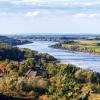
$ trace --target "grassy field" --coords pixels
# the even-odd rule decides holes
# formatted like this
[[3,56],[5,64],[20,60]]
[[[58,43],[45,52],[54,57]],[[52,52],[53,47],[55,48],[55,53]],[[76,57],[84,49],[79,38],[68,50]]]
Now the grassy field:
[[75,45],[63,44],[62,47],[67,49],[68,48],[72,47],[75,48],[73,47],[80,48],[80,50],[85,48],[93,50],[97,52],[100,52],[100,47],[96,46],[87,46],[79,45]]
[[77,40],[74,42],[77,42],[79,44],[84,44],[91,45],[95,44],[95,45],[100,43],[100,40]]
[[54,47],[59,48],[60,48],[68,50],[76,51],[87,52],[100,54],[100,40],[75,40],[75,41],[67,43],[62,43],[62,44],[57,46],[57,45]]

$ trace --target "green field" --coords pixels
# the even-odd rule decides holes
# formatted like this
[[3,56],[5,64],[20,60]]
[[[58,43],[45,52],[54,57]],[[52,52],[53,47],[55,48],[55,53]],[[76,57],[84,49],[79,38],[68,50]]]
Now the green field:
[[73,45],[63,44],[62,47],[67,49],[68,48],[72,48],[70,47],[76,48],[74,47],[78,48],[83,49],[85,48],[93,50],[97,52],[100,52],[100,47],[94,46],[87,46],[77,45]]
[[100,43],[100,40],[76,40],[77,43],[82,44],[92,45],[95,44],[95,45]]
[[100,40],[76,40],[71,42],[65,43],[61,43],[61,45],[56,45],[53,47],[57,48],[60,48],[68,50],[75,51],[86,52],[95,53],[99,54],[100,52]]

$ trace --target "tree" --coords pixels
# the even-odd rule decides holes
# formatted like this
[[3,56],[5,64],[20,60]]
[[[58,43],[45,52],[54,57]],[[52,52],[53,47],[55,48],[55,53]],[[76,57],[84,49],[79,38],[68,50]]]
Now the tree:
[[19,76],[23,76],[25,73],[25,65],[20,64],[18,72]]
[[25,58],[33,58],[34,54],[33,51],[30,50],[25,53]]
[[28,58],[25,62],[26,67],[27,66],[32,70],[36,69],[35,68],[35,64],[36,64],[34,59],[32,58]]

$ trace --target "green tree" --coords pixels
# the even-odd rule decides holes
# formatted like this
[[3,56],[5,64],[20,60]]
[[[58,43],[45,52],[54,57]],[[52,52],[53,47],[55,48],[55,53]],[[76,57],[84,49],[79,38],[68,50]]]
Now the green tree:
[[34,59],[32,58],[28,58],[25,62],[26,67],[27,66],[32,70],[36,69],[35,68],[35,64],[36,64]]

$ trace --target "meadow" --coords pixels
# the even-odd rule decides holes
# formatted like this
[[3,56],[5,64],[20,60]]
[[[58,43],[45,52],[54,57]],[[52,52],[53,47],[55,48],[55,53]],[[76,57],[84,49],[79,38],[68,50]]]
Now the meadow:
[[76,40],[72,41],[68,41],[64,43],[61,43],[57,44],[54,46],[52,47],[59,48],[60,48],[73,51],[87,52],[91,53],[100,54],[100,40]]

